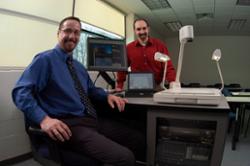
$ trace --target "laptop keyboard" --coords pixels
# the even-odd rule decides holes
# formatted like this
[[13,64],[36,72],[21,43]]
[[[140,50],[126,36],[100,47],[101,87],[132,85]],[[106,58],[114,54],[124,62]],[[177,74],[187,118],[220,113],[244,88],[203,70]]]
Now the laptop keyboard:
[[153,92],[135,92],[125,91],[125,97],[153,97]]

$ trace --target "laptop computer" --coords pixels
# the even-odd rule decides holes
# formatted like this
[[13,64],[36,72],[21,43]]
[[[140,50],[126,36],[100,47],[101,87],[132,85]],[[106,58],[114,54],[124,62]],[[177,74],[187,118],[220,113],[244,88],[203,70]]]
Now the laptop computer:
[[152,97],[154,92],[155,85],[154,81],[154,77],[153,73],[147,72],[131,72],[129,73],[128,74],[128,84],[127,89],[125,92],[125,97]]

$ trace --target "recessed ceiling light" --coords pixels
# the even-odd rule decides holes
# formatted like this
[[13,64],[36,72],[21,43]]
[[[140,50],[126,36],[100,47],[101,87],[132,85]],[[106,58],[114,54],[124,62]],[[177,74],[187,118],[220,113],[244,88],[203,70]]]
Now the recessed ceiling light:
[[245,25],[247,20],[245,19],[231,19],[227,27],[227,29],[232,30],[239,30],[243,29],[243,28]]
[[171,7],[168,1],[166,0],[140,0],[151,10],[155,10],[165,8],[171,8]]
[[237,5],[239,5],[250,6],[250,0],[237,0],[236,6]]
[[214,14],[212,13],[198,13],[197,15],[196,13],[196,17],[198,20],[207,19],[213,19],[214,18]]
[[178,21],[174,21],[176,22],[165,22],[164,25],[168,27],[171,31],[175,32],[179,31],[179,30],[182,26],[180,22]]

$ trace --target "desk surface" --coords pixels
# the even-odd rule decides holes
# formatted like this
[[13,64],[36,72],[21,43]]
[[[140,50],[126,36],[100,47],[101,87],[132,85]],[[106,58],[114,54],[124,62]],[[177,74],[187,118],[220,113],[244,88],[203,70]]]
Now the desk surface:
[[153,106],[160,106],[175,107],[184,108],[182,107],[189,108],[200,108],[207,109],[205,108],[212,109],[229,109],[229,107],[226,99],[224,98],[223,98],[218,106],[201,105],[192,105],[182,104],[178,104],[158,103],[154,102],[152,97],[145,97],[141,98],[127,98],[128,100],[128,104],[135,105]]
[[232,92],[232,96],[239,97],[250,97],[250,92]]
[[226,99],[228,102],[235,103],[250,103],[250,97],[244,97],[232,96],[228,96],[230,97],[226,97]]

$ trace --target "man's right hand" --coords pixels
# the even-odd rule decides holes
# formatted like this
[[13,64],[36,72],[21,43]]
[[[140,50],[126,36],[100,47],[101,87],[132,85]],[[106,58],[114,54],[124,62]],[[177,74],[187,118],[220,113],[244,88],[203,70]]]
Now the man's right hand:
[[54,140],[58,140],[64,142],[65,140],[69,140],[72,135],[72,134],[69,128],[66,124],[61,121],[57,119],[50,118],[49,116],[46,116],[42,121],[40,124],[41,129],[45,132]]

